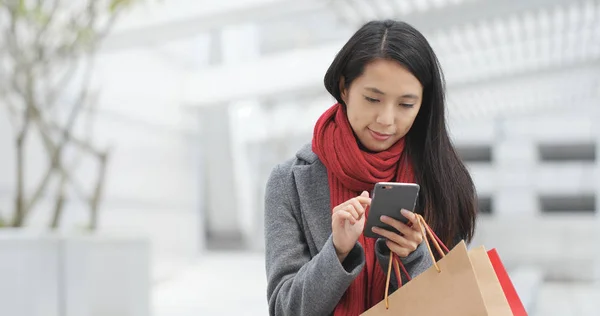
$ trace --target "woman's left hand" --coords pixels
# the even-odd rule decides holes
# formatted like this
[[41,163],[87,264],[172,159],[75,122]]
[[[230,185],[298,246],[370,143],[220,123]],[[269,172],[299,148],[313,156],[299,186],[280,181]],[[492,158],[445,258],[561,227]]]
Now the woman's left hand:
[[378,234],[386,239],[386,244],[390,250],[400,257],[404,258],[417,249],[423,240],[423,233],[416,214],[407,210],[402,209],[401,214],[409,220],[408,225],[389,217],[385,216],[380,217],[382,222],[391,226],[398,230],[402,235],[377,227],[373,227],[373,232]]

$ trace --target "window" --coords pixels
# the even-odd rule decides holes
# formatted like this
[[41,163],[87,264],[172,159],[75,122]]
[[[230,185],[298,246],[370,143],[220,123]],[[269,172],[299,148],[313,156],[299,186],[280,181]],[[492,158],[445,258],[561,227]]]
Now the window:
[[463,162],[467,163],[472,162],[477,162],[492,163],[492,149],[490,145],[470,145],[462,146],[457,146],[456,149],[460,158],[461,158]]
[[594,162],[596,159],[596,147],[594,143],[576,143],[574,144],[545,144],[538,146],[538,151],[541,161],[548,162],[564,162],[569,161],[590,162]]
[[481,196],[479,197],[478,198],[478,205],[479,213],[482,214],[491,214],[492,212],[492,204],[493,202],[491,197],[487,196]]
[[580,194],[578,195],[548,195],[539,197],[539,202],[542,212],[549,213],[572,212],[594,213],[596,206],[596,198],[594,194]]
[[226,233],[220,232],[214,232],[210,231],[208,227],[206,227],[207,231],[206,236],[206,250],[244,250],[247,246],[246,242],[240,232],[230,232]]

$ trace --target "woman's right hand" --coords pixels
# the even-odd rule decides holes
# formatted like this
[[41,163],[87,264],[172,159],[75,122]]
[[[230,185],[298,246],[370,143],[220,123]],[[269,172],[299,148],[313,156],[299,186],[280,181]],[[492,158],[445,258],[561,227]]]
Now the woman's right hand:
[[332,221],[333,243],[340,262],[343,262],[346,257],[355,245],[364,228],[365,222],[365,217],[364,215],[366,207],[371,204],[371,199],[368,192],[364,191],[361,195],[353,198],[335,207],[332,212]]

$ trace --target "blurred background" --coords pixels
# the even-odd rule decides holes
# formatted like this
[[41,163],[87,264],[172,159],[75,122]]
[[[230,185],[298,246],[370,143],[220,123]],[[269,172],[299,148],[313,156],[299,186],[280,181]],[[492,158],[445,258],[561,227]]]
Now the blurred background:
[[0,306],[0,314],[13,316],[161,315],[268,315],[264,266],[263,203],[266,179],[275,164],[292,157],[300,146],[310,141],[314,122],[333,102],[321,83],[329,63],[352,33],[370,19],[391,18],[406,21],[424,33],[436,52],[446,76],[449,126],[453,140],[476,182],[482,212],[472,245],[497,248],[530,315],[600,315],[600,124],[600,0],[268,0],[126,0],[48,1],[0,0]]

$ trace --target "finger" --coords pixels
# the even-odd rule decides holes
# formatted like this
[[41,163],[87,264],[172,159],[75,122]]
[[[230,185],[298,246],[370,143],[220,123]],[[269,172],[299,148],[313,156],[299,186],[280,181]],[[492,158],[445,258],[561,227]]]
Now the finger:
[[[423,239],[422,231],[415,229],[415,227],[420,227],[414,225],[410,228],[408,225],[389,217],[383,222],[392,221],[394,223],[388,223],[391,226],[395,228],[408,240],[417,244],[417,245],[421,243]],[[413,223],[409,221],[408,223]]]
[[368,191],[363,191],[359,197],[357,197],[358,200],[364,208],[371,205],[371,199]]
[[339,206],[334,207],[333,212],[339,211],[345,209],[348,204],[348,201],[345,202],[338,205]]
[[410,235],[414,233],[414,230],[405,224],[400,221],[390,217],[386,216],[381,216],[381,220],[382,222],[391,226],[400,232],[404,235]]
[[407,251],[407,255],[411,253],[417,249],[419,244],[401,237],[400,242],[396,242],[393,240],[389,240],[391,239],[386,240],[386,244],[392,244],[396,245],[398,249],[401,248]]
[[353,226],[356,222],[356,221],[352,215],[350,213],[343,209],[339,210],[333,214],[333,221],[339,221],[344,222],[342,221],[348,220]]
[[410,231],[404,234],[404,237],[409,241],[415,244],[415,245],[419,245],[423,240],[423,236],[421,232],[414,230],[410,229]]
[[371,199],[367,197],[361,196],[357,196],[342,203],[334,208],[334,212],[336,208],[343,208],[350,204],[352,204],[352,200],[356,199],[359,203],[365,207],[371,204]]
[[359,211],[357,210],[353,204],[350,204],[346,206],[345,210],[350,213],[353,217],[354,219],[359,220],[361,215]]
[[358,200],[359,199],[353,198],[355,199],[351,199],[351,204],[358,214],[357,220],[358,219],[360,219],[363,215],[365,213],[365,209]]
[[415,213],[407,210],[402,208],[401,213],[404,217],[408,219],[411,224],[410,227],[415,230],[419,230],[420,232],[420,225],[417,217]]
[[412,251],[404,247],[389,240],[388,241],[387,239],[386,244],[390,250],[391,251],[400,257],[403,258],[407,257]]
[[341,220],[348,220],[354,224],[356,221],[356,219],[348,209],[344,208],[343,208],[334,213],[334,215],[337,214],[338,218]]
[[388,230],[378,227],[373,227],[372,230],[375,233],[383,237],[400,245],[404,246],[408,246],[409,242],[406,238]]
[[360,204],[366,207],[366,206],[371,205],[371,198],[370,198],[366,196],[361,195],[354,198],[353,199],[358,201]]

